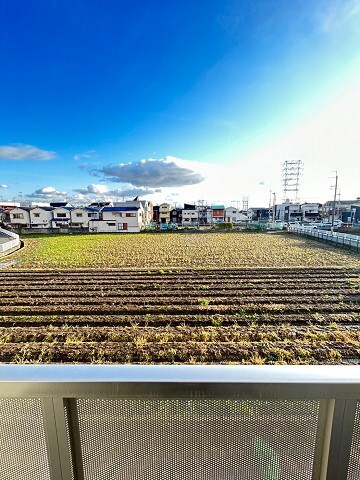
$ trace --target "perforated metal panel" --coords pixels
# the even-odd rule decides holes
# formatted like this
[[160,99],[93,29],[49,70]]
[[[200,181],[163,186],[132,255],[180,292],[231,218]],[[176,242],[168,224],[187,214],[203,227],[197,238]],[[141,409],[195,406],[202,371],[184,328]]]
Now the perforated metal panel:
[[360,476],[360,402],[358,402],[355,414],[355,419],[353,432],[351,449],[347,480],[359,480]]
[[318,401],[258,401],[202,399],[98,400],[78,399],[79,421],[85,476],[86,480],[202,480],[278,480],[311,479],[319,405]]
[[69,424],[69,408],[66,406],[64,406],[64,416],[65,420],[66,430],[67,443],[69,451],[70,466],[71,472],[71,479],[68,480],[74,480],[74,467],[72,459],[71,450],[71,442]]
[[1,480],[50,480],[50,476],[47,451],[46,446],[41,403],[39,399],[24,399],[20,398],[12,399],[0,399],[0,476]]

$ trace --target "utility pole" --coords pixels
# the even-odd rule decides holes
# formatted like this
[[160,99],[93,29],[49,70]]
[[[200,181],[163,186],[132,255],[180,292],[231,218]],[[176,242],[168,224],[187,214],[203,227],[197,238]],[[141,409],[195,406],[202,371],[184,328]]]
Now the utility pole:
[[268,221],[270,224],[271,220],[271,211],[272,191],[270,190],[269,204],[268,217]]
[[273,192],[273,217],[272,219],[273,223],[275,222],[275,218],[276,204],[276,194],[277,193]]
[[337,194],[338,176],[338,174],[336,170],[335,172],[335,182],[334,195],[333,206],[333,210],[331,226],[331,232],[333,235],[334,227],[335,213]]

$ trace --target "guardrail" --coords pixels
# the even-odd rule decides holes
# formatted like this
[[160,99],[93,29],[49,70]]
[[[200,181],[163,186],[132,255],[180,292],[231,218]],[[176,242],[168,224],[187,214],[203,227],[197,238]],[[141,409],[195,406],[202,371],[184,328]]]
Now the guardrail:
[[199,366],[1,365],[0,371],[0,475],[2,479],[101,480],[117,479],[124,480],[194,479],[199,480],[242,479],[261,480],[358,480],[360,476],[360,372],[357,366]]
[[[9,237],[9,241],[0,244],[0,254],[12,249],[20,245],[20,239],[18,234],[17,236],[17,234],[4,229],[0,228],[0,234],[3,234]],[[14,238],[11,241],[10,238]]]
[[308,227],[296,227],[290,226],[288,229],[289,232],[297,234],[303,236],[312,237],[316,239],[324,241],[331,244],[346,248],[355,249],[358,253],[360,250],[360,236],[344,234],[342,233],[330,233],[332,232],[316,229],[312,229]]

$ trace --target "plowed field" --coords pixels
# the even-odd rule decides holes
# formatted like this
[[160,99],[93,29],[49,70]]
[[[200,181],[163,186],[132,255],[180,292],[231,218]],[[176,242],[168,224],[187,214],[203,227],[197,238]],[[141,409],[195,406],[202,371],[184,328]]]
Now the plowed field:
[[360,269],[330,268],[269,268],[265,269],[249,269],[157,271],[124,270],[98,271],[0,271],[1,294],[0,303],[0,361],[7,362],[168,363],[318,363],[360,362]]

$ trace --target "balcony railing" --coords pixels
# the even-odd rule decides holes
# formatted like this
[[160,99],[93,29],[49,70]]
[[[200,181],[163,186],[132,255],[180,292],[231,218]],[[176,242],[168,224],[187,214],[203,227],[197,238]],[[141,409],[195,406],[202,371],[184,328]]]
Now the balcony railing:
[[2,365],[0,371],[0,478],[15,480],[72,480],[151,480],[155,479],[218,480],[358,480],[360,476],[360,369],[355,366],[164,366]]

